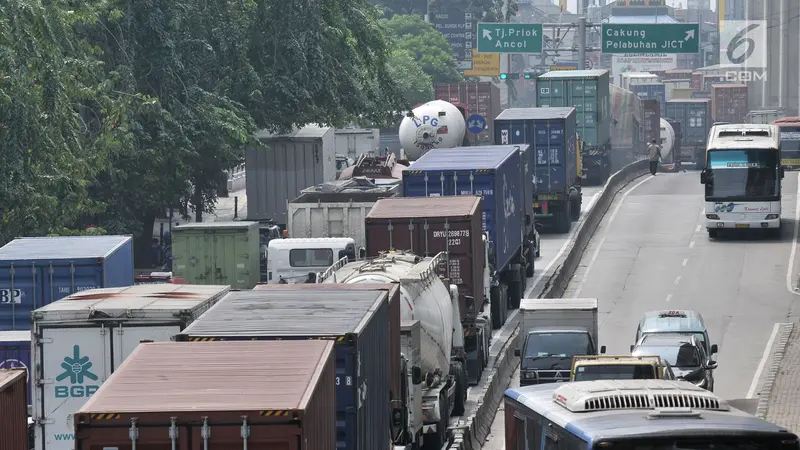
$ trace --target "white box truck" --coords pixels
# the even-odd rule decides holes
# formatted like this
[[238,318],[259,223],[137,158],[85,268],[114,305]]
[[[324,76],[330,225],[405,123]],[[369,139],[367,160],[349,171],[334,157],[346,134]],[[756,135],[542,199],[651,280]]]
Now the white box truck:
[[[573,356],[598,355],[598,299],[591,298],[567,299],[523,299],[520,303],[522,348],[514,351],[521,357],[520,366],[520,386],[544,383],[569,381]],[[599,353],[605,353],[605,347],[599,347]]]
[[33,311],[32,347],[33,401],[33,419],[35,423],[35,450],[71,450],[75,447],[73,415],[131,353],[142,340],[169,341],[230,291],[230,286],[200,285],[147,284],[125,287],[82,291]]

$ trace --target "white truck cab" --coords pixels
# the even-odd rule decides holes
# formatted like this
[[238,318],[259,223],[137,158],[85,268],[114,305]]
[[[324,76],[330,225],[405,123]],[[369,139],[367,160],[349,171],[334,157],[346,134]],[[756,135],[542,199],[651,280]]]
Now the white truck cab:
[[350,261],[355,261],[357,254],[354,238],[292,238],[271,240],[268,245],[267,258],[267,284],[290,284],[316,282],[316,274],[324,271],[338,260],[345,257]]

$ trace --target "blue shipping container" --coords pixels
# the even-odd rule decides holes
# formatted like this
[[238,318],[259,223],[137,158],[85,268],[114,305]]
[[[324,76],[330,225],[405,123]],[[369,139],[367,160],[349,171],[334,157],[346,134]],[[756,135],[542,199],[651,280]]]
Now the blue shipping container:
[[[419,197],[465,195],[479,195],[483,198],[482,229],[489,234],[489,244],[495,255],[495,270],[503,272],[522,245],[524,228],[523,215],[527,209],[523,206],[525,201],[524,186],[519,167],[524,164],[523,158],[527,150],[525,145],[502,145],[430,150],[403,172],[403,196],[408,197]],[[458,157],[453,157],[453,152],[457,152]]]
[[641,84],[634,84],[630,86],[632,92],[634,92],[640,99],[645,100],[651,99],[658,100],[662,111],[664,110],[666,102],[666,91],[665,84],[661,83],[643,83]]
[[31,363],[31,331],[0,331],[0,370],[25,368],[28,372],[27,384],[28,386],[28,405],[31,405],[32,397],[32,386],[30,377]]
[[529,152],[533,169],[533,191],[536,195],[559,193],[567,193],[570,186],[574,185],[578,174],[576,131],[576,108],[551,107],[549,108],[509,108],[502,113],[494,120],[495,143],[504,142],[510,144],[527,144],[532,148]]
[[236,291],[228,294],[175,338],[182,341],[227,340],[328,339],[335,341],[336,403],[336,449],[341,450],[388,450],[388,436],[390,428],[388,401],[390,388],[388,360],[389,344],[389,299],[387,291],[373,291],[333,289],[309,291]]
[[73,236],[67,237],[46,237],[18,238],[0,248],[0,330],[30,330],[32,311],[76,292],[91,289],[128,286],[133,285],[134,277],[132,237],[128,236]]

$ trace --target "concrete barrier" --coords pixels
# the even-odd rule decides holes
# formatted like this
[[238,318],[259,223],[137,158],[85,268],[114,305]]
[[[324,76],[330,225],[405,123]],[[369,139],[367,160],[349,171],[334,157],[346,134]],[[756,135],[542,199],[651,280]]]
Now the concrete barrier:
[[[479,389],[478,401],[467,403],[467,415],[459,420],[453,428],[453,441],[446,449],[451,450],[480,450],[489,434],[494,417],[519,362],[513,351],[521,344],[518,325],[505,336],[499,338],[504,339],[502,346],[496,355],[490,354],[489,365],[478,385],[472,389]],[[632,181],[646,174],[649,168],[648,161],[642,160],[630,164],[611,176],[598,195],[598,199],[583,221],[579,222],[572,247],[556,264],[549,277],[542,287],[535,287],[535,298],[558,298],[563,294],[580,261],[583,254],[592,236],[619,192]]]

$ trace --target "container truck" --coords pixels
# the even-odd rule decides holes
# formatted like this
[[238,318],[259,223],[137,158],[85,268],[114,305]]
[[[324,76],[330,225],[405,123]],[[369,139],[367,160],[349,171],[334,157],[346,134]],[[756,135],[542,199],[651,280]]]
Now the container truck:
[[14,370],[0,370],[0,414],[2,418],[0,422],[0,445],[3,449],[14,450],[27,450],[29,446],[29,437],[27,423],[28,412],[27,401],[26,371],[16,369]]
[[360,128],[353,127],[349,128],[335,129],[334,133],[335,147],[335,153],[338,155],[343,155],[354,160],[364,153],[373,152],[379,150],[380,138],[379,128]]
[[357,257],[357,251],[355,241],[347,236],[337,238],[293,238],[272,240],[268,247],[268,268],[267,283],[282,284],[315,283],[317,273],[325,270],[337,260],[345,257],[350,261],[355,261]]
[[436,99],[456,104],[461,104],[465,109],[465,118],[475,113],[483,116],[487,125],[486,131],[472,138],[478,142],[487,143],[492,141],[494,134],[492,122],[502,110],[499,87],[490,82],[461,82],[457,83],[442,83],[433,85]]
[[637,84],[648,83],[657,83],[660,81],[657,75],[647,72],[626,72],[621,74],[620,75],[620,82],[619,87],[626,90],[633,91],[632,86]]
[[757,124],[771,124],[775,121],[785,116],[784,112],[780,110],[774,109],[758,109],[749,111],[746,117],[746,123]]
[[377,200],[396,196],[400,193],[399,184],[380,186],[362,177],[326,183],[306,190],[298,197],[287,203],[288,217],[287,232],[291,238],[322,238],[349,237],[354,239],[357,248],[366,247],[364,232],[364,219]]
[[303,188],[336,179],[336,152],[334,128],[309,125],[288,134],[274,134],[263,130],[255,136],[264,146],[247,149],[245,153],[247,205],[247,220],[252,221],[273,223],[284,229],[286,225],[286,202],[298,195]]
[[94,396],[76,413],[76,450],[173,448],[182,450],[251,448],[261,450],[332,450],[336,449],[335,372],[332,341],[222,342],[189,343],[185,342],[142,343]]
[[[423,443],[425,449],[440,449],[448,439],[448,428],[451,417],[464,413],[467,390],[467,372],[464,365],[466,359],[464,331],[460,321],[459,295],[457,286],[448,284],[448,280],[440,278],[438,269],[447,262],[443,253],[426,258],[403,252],[393,252],[371,260],[346,264],[342,261],[318,277],[318,281],[324,285],[332,283],[380,285],[390,283],[399,285],[401,294],[401,346],[403,354],[418,364],[414,371],[423,374],[424,383],[413,379],[413,405],[420,404],[421,414],[409,413],[408,440],[404,444],[416,449]],[[481,355],[488,355],[488,335],[478,350]]]
[[[660,130],[661,110],[661,106],[658,100],[649,99],[641,101],[642,109],[642,123],[643,139],[645,143],[645,147],[652,139],[659,139],[661,135]],[[644,155],[646,151],[646,146],[641,154]]]
[[261,274],[266,271],[266,255],[261,255],[260,248],[259,223],[249,221],[233,221],[231,222],[202,222],[186,224],[173,228],[172,241],[172,267],[174,276],[185,279],[189,284],[214,285],[230,285],[235,289],[252,289],[262,278]]
[[495,119],[495,143],[499,144],[505,135],[508,144],[520,144],[529,146],[529,151],[532,156],[533,194],[534,217],[536,222],[551,226],[559,232],[565,233],[569,232],[571,221],[579,219],[582,200],[580,155],[578,149],[578,140],[576,126],[576,109],[571,107],[553,107],[549,108],[508,108]]
[[[75,448],[73,415],[101,386],[106,379],[118,368],[142,340],[168,341],[187,325],[200,316],[230,290],[230,286],[157,284],[98,290],[90,290],[77,293],[34,311],[32,340],[33,416],[35,427],[36,450],[71,450]],[[78,365],[82,370],[64,368]]]
[[711,91],[712,118],[714,122],[742,123],[746,122],[749,110],[748,101],[748,89],[746,84],[713,84]]
[[400,160],[416,160],[426,152],[434,148],[449,148],[464,145],[466,129],[466,121],[464,112],[448,101],[440,100],[433,100],[417,107],[407,114],[401,123],[399,129],[399,136],[403,149]]
[[67,237],[35,237],[14,239],[0,249],[0,330],[31,330],[31,311],[77,292],[89,289],[129,286],[134,284],[134,270],[132,236],[71,236]]
[[667,100],[666,110],[661,116],[680,122],[682,139],[680,155],[676,154],[675,159],[676,163],[694,163],[697,169],[702,169],[705,165],[705,154],[708,135],[713,121],[711,113],[711,101],[704,99]]
[[660,119],[660,144],[662,147],[662,167],[668,170],[677,170],[678,166],[675,163],[675,155],[680,149],[680,135],[679,137],[680,127],[678,123],[669,119]]
[[[373,152],[360,155],[355,161],[353,165],[344,170],[337,180],[347,180],[357,177],[365,177],[374,183],[379,184],[397,184],[402,177],[402,172],[407,166],[399,163],[395,154],[387,151],[383,154],[378,154]],[[301,191],[301,194],[307,192],[311,187]],[[317,186],[324,186],[328,183],[324,183]]]
[[554,71],[541,75],[537,80],[537,107],[575,107],[577,128],[581,141],[582,168],[586,182],[592,184],[603,184],[611,174],[611,162],[610,158],[611,148],[610,131],[611,121],[609,91],[609,70],[580,70],[576,71]]
[[31,331],[24,331],[16,330],[14,331],[0,331],[0,370],[22,369],[26,371],[26,382],[28,386],[27,405],[31,405],[32,395],[32,385],[30,381],[31,355]]
[[641,100],[657,100],[662,111],[664,110],[665,104],[667,99],[666,94],[666,87],[664,83],[643,83],[632,86],[631,91],[635,93]]
[[390,387],[389,360],[389,297],[386,291],[347,291],[340,289],[304,291],[301,285],[294,285],[302,289],[290,291],[232,291],[196,321],[174,338],[179,341],[302,340],[313,339],[335,341],[336,437],[336,448],[340,450],[389,450],[390,421],[388,403]]
[[778,126],[780,130],[781,154],[781,164],[787,169],[791,170],[800,168],[800,117],[784,117],[771,123]]
[[[488,233],[489,239],[490,269],[493,276],[492,286],[506,285],[509,307],[516,308],[525,290],[526,276],[535,255],[534,242],[530,237],[533,217],[526,217],[526,192],[532,192],[531,179],[522,176],[521,169],[525,164],[526,152],[530,150],[528,145],[512,145],[473,147],[431,151],[415,162],[413,166],[404,172],[403,191],[405,197],[440,197],[465,195],[482,197],[483,221],[483,231]],[[457,151],[457,157],[451,156]]]
[[691,75],[691,86],[695,91],[699,91],[703,89],[703,85],[704,73],[700,72],[693,72]]
[[635,161],[635,156],[644,152],[647,145],[643,142],[642,123],[643,119],[641,101],[639,97],[630,91],[610,84],[611,114],[612,119],[611,128],[611,137],[612,149],[611,156],[612,170],[621,168]]
[[520,307],[521,318],[520,333],[522,337],[520,349],[515,349],[515,354],[521,358],[520,367],[520,386],[555,382],[569,381],[573,356],[605,354],[605,346],[598,348],[598,300],[593,298],[567,299],[524,299]]

